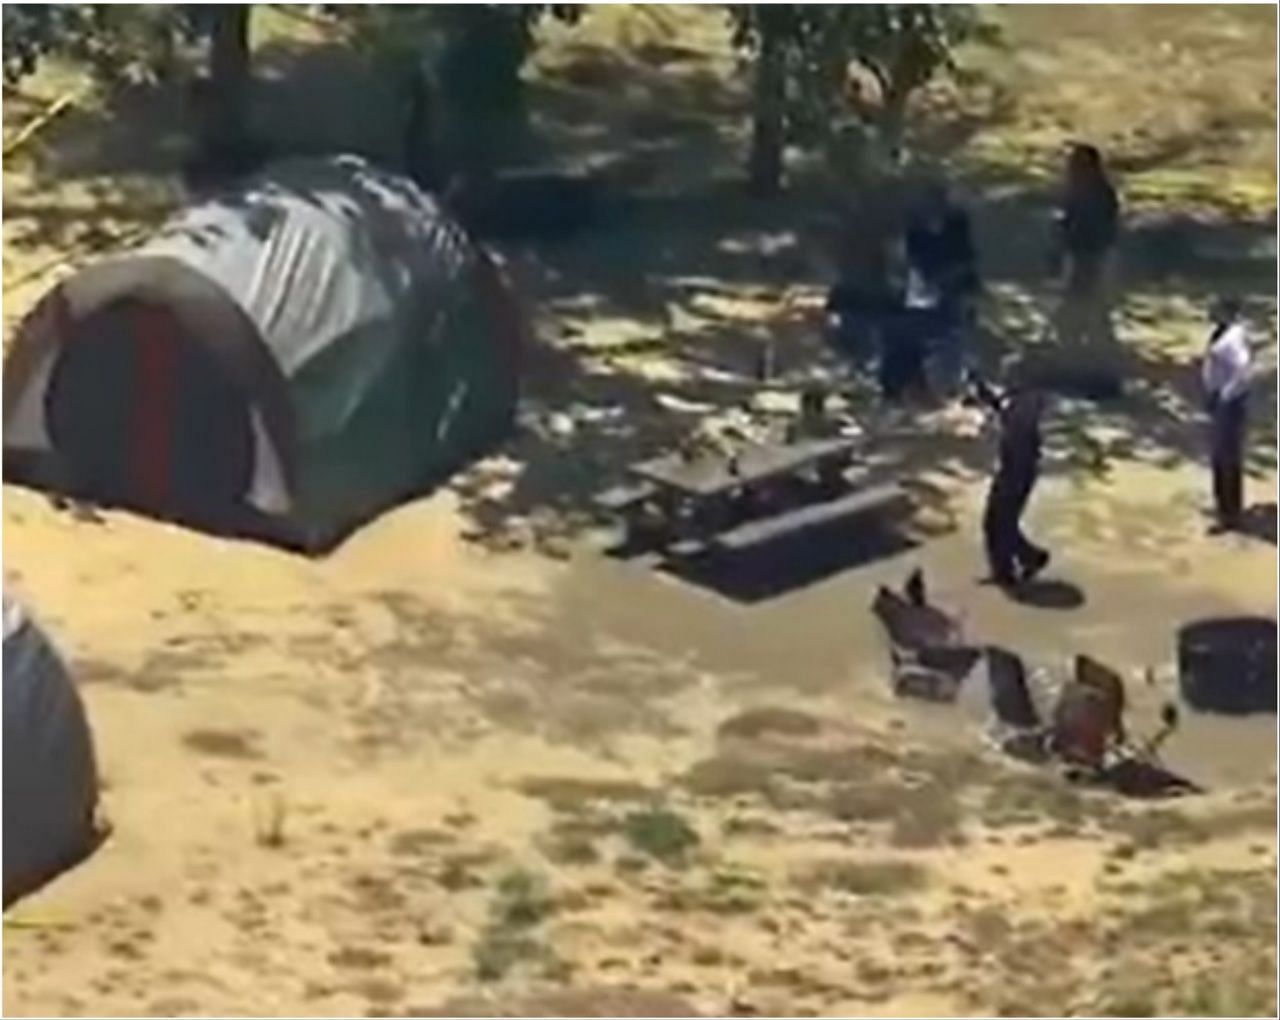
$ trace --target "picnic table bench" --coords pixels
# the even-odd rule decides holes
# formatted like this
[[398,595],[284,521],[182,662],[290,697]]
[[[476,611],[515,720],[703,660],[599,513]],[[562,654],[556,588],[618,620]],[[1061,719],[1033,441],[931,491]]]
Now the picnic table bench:
[[[847,438],[816,438],[776,444],[748,443],[730,455],[669,455],[641,462],[629,469],[630,481],[597,497],[597,505],[623,516],[631,533],[639,527],[644,514],[661,523],[669,541],[664,542],[669,552],[684,555],[710,548],[737,551],[874,508],[881,508],[905,497],[900,487],[890,484],[848,489],[846,474],[854,457],[855,442]],[[784,494],[800,505],[782,507]]]

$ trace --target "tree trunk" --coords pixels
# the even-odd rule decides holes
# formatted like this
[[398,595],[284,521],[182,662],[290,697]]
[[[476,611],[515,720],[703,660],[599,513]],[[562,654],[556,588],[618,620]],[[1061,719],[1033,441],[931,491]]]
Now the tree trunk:
[[407,79],[408,101],[403,154],[406,173],[421,187],[428,190],[436,190],[443,186],[447,178],[439,137],[439,99],[431,71],[422,60],[411,67]]
[[248,37],[250,4],[216,4],[210,10],[208,75],[203,85],[204,93],[199,128],[202,138],[203,161],[215,174],[234,173],[244,168],[251,158],[251,137],[249,121],[250,79],[250,55]]
[[901,166],[904,158],[904,149],[908,94],[891,90],[885,97],[884,105],[880,113],[878,129],[878,138],[881,157],[888,167],[895,170]]
[[758,197],[775,197],[781,190],[782,182],[785,117],[784,106],[785,100],[784,53],[777,34],[769,30],[767,22],[761,25],[761,42],[755,70],[752,137],[748,163],[748,182],[750,191]]

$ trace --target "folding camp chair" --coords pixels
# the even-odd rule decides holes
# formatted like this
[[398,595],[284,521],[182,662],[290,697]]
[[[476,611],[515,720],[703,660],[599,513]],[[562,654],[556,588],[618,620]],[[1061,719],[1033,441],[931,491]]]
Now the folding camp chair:
[[986,651],[990,705],[994,719],[992,738],[1001,750],[1015,757],[1041,763],[1047,758],[1050,731],[1041,717],[1028,686],[1026,668],[1020,656],[1013,652],[997,646],[987,646]]
[[1123,716],[1126,702],[1123,681],[1119,674],[1086,655],[1080,655],[1076,657],[1073,679],[1062,688],[1053,712],[1051,746],[1054,754],[1070,765],[1098,773],[1115,754],[1122,749],[1125,739]]
[[908,598],[881,586],[872,605],[872,611],[884,628],[889,642],[892,689],[897,696],[913,696],[935,701],[954,701],[961,684],[981,655],[980,650],[964,644],[959,622],[938,608],[921,603],[924,599]]

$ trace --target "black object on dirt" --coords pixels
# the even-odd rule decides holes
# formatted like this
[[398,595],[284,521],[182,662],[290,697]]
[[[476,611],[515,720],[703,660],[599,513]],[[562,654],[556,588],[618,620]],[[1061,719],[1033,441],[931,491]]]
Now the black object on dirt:
[[1274,713],[1277,708],[1277,675],[1276,664],[1277,628],[1275,620],[1259,617],[1233,617],[1196,621],[1181,628],[1178,633],[1178,662],[1180,690],[1186,703],[1196,709],[1227,714]]
[[508,238],[553,238],[566,236],[596,224],[601,213],[602,197],[599,182],[587,175],[526,170],[511,170],[502,172],[484,181],[461,185],[452,194],[449,201],[451,209],[468,228],[483,237]]
[[1277,506],[1275,502],[1251,505],[1243,514],[1239,530],[1243,533],[1273,545],[1277,545]]

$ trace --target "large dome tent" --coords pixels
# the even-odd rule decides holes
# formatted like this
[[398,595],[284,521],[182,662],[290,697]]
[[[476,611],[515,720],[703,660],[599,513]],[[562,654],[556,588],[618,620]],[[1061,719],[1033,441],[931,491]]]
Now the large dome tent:
[[59,656],[36,622],[7,593],[3,594],[3,907],[33,892],[89,855],[99,842],[100,831],[94,822],[99,788],[92,737],[78,693]]
[[372,515],[446,477],[507,432],[514,419],[522,322],[494,262],[415,185],[353,156],[275,162],[235,187],[186,207],[143,246],[83,268],[54,287],[19,326],[4,368],[4,443],[6,477],[102,502],[127,506],[201,526],[243,530],[311,550],[325,549]]

